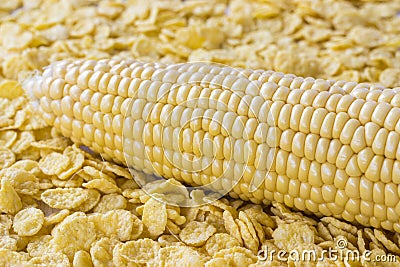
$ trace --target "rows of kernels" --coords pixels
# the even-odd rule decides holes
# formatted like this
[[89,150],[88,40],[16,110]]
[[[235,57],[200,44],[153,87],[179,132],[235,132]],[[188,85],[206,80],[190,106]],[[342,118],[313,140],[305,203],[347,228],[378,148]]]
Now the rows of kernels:
[[[100,63],[91,62],[69,68],[64,79],[60,70],[54,72],[57,76],[51,77],[49,71],[41,86],[44,92],[41,96],[42,111],[56,114],[55,123],[62,133],[120,162],[125,162],[124,156],[137,168],[167,177],[179,178],[192,185],[208,183],[212,180],[242,179],[232,190],[231,195],[258,202],[274,200],[283,202],[290,206],[324,215],[340,215],[344,218],[366,224],[391,227],[399,217],[392,215],[399,198],[399,130],[396,126],[400,113],[398,108],[389,105],[387,101],[381,101],[371,94],[358,98],[360,89],[354,89],[355,85],[326,82],[309,78],[303,79],[281,73],[244,71],[242,75],[250,75],[255,83],[223,68],[198,65],[168,69],[165,65],[131,63],[131,65],[114,61],[104,61]],[[215,183],[215,190],[230,189],[231,183]],[[180,86],[172,85],[177,81],[188,83]],[[130,103],[126,103],[125,96],[132,96]],[[184,170],[193,170],[198,173],[188,173]],[[262,196],[258,189],[265,191]],[[383,99],[396,99],[389,96]]]

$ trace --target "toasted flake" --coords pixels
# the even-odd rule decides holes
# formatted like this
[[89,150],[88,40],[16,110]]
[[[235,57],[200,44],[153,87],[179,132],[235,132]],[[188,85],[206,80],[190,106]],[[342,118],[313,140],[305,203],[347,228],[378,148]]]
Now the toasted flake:
[[129,241],[125,243],[121,243],[116,246],[113,251],[113,263],[117,266],[127,266],[128,264],[137,265],[144,264],[148,264],[155,261],[156,256],[159,254],[160,247],[158,243],[148,238],[143,238],[145,239],[141,239],[134,241]]
[[274,242],[279,248],[283,249],[287,249],[288,251],[292,249],[298,245],[304,243],[314,243],[314,232],[312,228],[307,224],[303,222],[294,222],[292,223],[285,223],[279,224],[273,233]]
[[230,248],[237,246],[241,246],[238,240],[230,235],[225,233],[216,233],[208,239],[205,245],[205,248],[207,252],[210,256],[214,256],[217,252],[223,249]]
[[150,234],[154,236],[158,236],[162,234],[164,231],[167,224],[167,213],[166,204],[159,201],[153,198],[149,198],[151,199],[147,201],[144,206],[142,218],[143,223],[147,228]]
[[183,246],[169,246],[160,249],[159,254],[157,260],[161,266],[191,266],[195,267],[199,266],[203,266],[208,259],[208,258],[202,255],[191,247]]
[[182,230],[179,235],[180,239],[188,245],[193,246],[201,246],[205,244],[208,239],[209,238],[216,232],[216,228],[213,226],[203,222],[192,221],[187,224]]
[[10,148],[16,140],[18,135],[16,131],[12,130],[8,130],[4,131],[1,131],[0,134],[0,147],[3,147]]
[[10,166],[15,162],[16,158],[14,153],[9,149],[5,147],[0,147],[0,169],[6,168]]
[[84,161],[84,157],[83,153],[79,150],[69,147],[68,147],[64,150],[63,154],[68,157],[70,162],[66,169],[57,175],[59,179],[64,180],[68,179],[82,167]]
[[399,253],[400,255],[400,250],[399,246],[386,237],[384,233],[381,231],[377,229],[374,229],[374,233],[376,238],[390,251],[398,255]]
[[44,224],[42,225],[46,226],[60,223],[62,221],[68,216],[70,215],[70,211],[66,209],[64,209],[57,212],[55,212],[46,217],[45,216]]
[[83,250],[80,250],[75,253],[73,261],[73,266],[76,267],[92,267],[93,265],[90,254],[87,252]]
[[51,175],[56,175],[60,173],[64,170],[66,169],[70,162],[70,159],[66,156],[62,154],[55,152],[51,152],[39,161],[39,166],[44,174]]
[[[92,222],[96,229],[99,237],[102,236],[115,239],[122,241],[130,240],[133,230],[139,230],[137,227],[133,229],[137,222],[138,218],[127,210],[112,210],[103,214],[99,213],[94,213],[89,215],[89,221]],[[135,233],[136,235],[139,233]]]
[[321,218],[321,221],[326,224],[331,224],[336,227],[343,230],[355,235],[357,234],[357,227],[352,225],[348,223],[343,222],[335,218],[331,217],[323,217],[325,218]]
[[221,250],[215,254],[214,253],[214,258],[223,258],[227,260],[229,262],[230,266],[248,266],[253,263],[257,262],[257,257],[249,250],[245,248],[241,247],[231,247],[233,248],[229,248]]
[[102,196],[100,200],[94,208],[94,212],[104,213],[111,210],[124,209],[126,209],[127,205],[127,200],[122,195],[115,193],[111,194],[109,194]]
[[[255,253],[258,251],[259,243],[259,241],[257,237],[255,235],[255,239],[254,237],[246,224],[242,221],[238,219],[235,219],[236,224],[238,225],[241,236],[245,247],[249,249]],[[251,229],[254,230],[254,229],[255,228]]]
[[27,208],[20,211],[15,215],[13,224],[13,228],[16,233],[21,236],[32,236],[39,232],[43,225],[44,221],[44,216],[43,212],[39,209],[31,207]]
[[22,209],[22,203],[20,198],[18,194],[15,190],[11,183],[6,179],[1,179],[0,200],[0,212],[4,213],[13,214],[17,213],[18,211]]
[[82,250],[88,251],[91,245],[96,239],[96,234],[95,227],[92,222],[90,222],[84,213],[76,212],[66,218],[60,223],[55,226],[51,233],[52,233],[53,238],[50,242],[52,246],[68,256],[69,260],[72,260],[74,255],[77,251]]
[[78,207],[84,203],[85,201],[89,199],[89,192],[87,189],[77,188],[56,188],[54,189],[49,189],[44,191],[41,195],[41,200],[51,207],[59,209],[73,209]]
[[112,263],[113,261],[113,252],[114,248],[116,245],[121,243],[121,242],[115,239],[105,238],[107,237],[103,237],[93,243],[90,249],[90,253],[92,261],[94,265],[95,266],[112,267],[116,266]]
[[108,180],[104,179],[95,179],[81,185],[86,188],[95,189],[96,189],[106,194],[116,193],[120,193],[121,190],[119,189],[117,185],[113,183]]
[[56,252],[54,253],[50,253],[44,254],[40,256],[31,258],[29,261],[29,266],[35,267],[58,266],[66,267],[70,266],[70,264],[68,258],[64,253]]
[[224,211],[223,216],[224,224],[225,228],[229,234],[237,239],[242,246],[243,242],[239,228],[232,215],[229,211]]
[[93,189],[87,189],[88,195],[88,199],[82,203],[82,204],[75,208],[73,209],[76,211],[88,212],[96,206],[100,199],[101,195],[97,190]]

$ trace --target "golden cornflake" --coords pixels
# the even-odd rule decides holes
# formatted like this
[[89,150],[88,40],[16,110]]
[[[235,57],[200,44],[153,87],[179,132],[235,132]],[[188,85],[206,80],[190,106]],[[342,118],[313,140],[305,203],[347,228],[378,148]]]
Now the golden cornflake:
[[49,206],[53,208],[60,209],[73,209],[78,207],[86,201],[89,197],[89,192],[87,189],[77,188],[56,188],[54,189],[49,189],[44,191],[41,195],[41,200]]
[[11,227],[13,222],[12,221],[12,215],[0,214],[0,235],[4,236],[9,234],[9,231]]
[[31,145],[34,147],[41,149],[49,149],[57,151],[64,151],[68,145],[69,143],[68,139],[63,137],[57,137],[59,138],[55,138],[33,142]]
[[116,193],[120,193],[121,190],[119,189],[117,185],[113,183],[108,180],[104,179],[95,179],[81,185],[86,188],[95,189],[96,189],[106,194]]
[[31,258],[29,261],[28,266],[37,267],[69,267],[70,263],[67,256],[65,254],[58,252],[54,252],[56,253],[50,253],[44,254],[40,256]]
[[102,196],[100,200],[94,208],[94,212],[104,213],[111,210],[124,209],[126,209],[127,205],[127,201],[122,195],[115,193],[111,194],[110,194]]
[[7,249],[0,249],[0,266],[7,266],[5,267],[12,266],[24,266],[24,264],[29,258],[29,256],[27,254],[9,250]]
[[5,169],[1,172],[3,179],[7,179],[12,185],[17,193],[21,194],[30,195],[36,195],[39,191],[41,188],[41,184],[39,183],[39,179],[33,174],[29,172],[22,169],[16,169],[14,165],[10,168]]
[[203,222],[192,221],[187,224],[182,230],[179,235],[180,239],[187,244],[193,246],[200,246],[204,245],[209,238],[216,232],[216,228],[213,226]]
[[20,133],[18,138],[16,142],[12,145],[11,150],[15,153],[17,154],[22,152],[31,146],[31,143],[35,141],[34,137],[32,132],[28,131],[25,131]]
[[259,241],[257,237],[252,235],[253,230],[255,235],[255,231],[253,227],[252,230],[252,232],[246,224],[246,223],[238,219],[235,219],[235,221],[239,228],[242,239],[244,243],[244,246],[249,249],[255,253],[257,253],[259,245]]
[[6,168],[10,166],[15,162],[16,158],[13,152],[9,149],[4,147],[0,147],[0,169]]
[[400,254],[400,249],[398,245],[397,245],[386,237],[383,232],[377,229],[374,229],[374,233],[376,238],[390,251],[398,255]]
[[21,236],[32,236],[39,232],[43,225],[44,221],[44,216],[43,212],[39,209],[31,207],[32,208],[27,208],[20,211],[15,215],[13,224],[13,228],[16,233]]
[[39,257],[42,255],[55,252],[53,247],[50,242],[53,238],[51,235],[39,235],[41,236],[37,236],[33,237],[27,245],[26,250],[31,257]]
[[[95,227],[99,237],[102,236],[123,241],[131,240],[132,232],[133,230],[137,231],[140,230],[135,223],[137,223],[138,218],[127,210],[112,210],[105,213],[106,214],[94,213],[89,215],[89,221],[92,222]],[[139,235],[142,233],[133,233],[135,235]]]
[[68,156],[55,152],[51,152],[39,161],[39,166],[44,174],[51,175],[56,175],[60,173],[64,170],[66,169],[70,162],[70,160]]
[[207,252],[210,256],[214,256],[214,254],[223,249],[230,248],[237,246],[241,246],[238,240],[230,235],[225,233],[216,233],[208,239],[205,245],[205,248]]
[[0,134],[0,147],[3,147],[10,148],[12,144],[16,141],[17,137],[17,132],[13,130],[8,130],[6,131],[1,131]]
[[73,209],[76,211],[88,212],[96,206],[100,199],[101,195],[97,190],[93,189],[87,189],[88,197],[88,199],[82,203],[82,204],[75,208]]
[[243,242],[239,228],[232,215],[229,211],[224,211],[223,216],[224,224],[225,228],[229,234],[237,239],[242,246],[243,244]]
[[68,179],[82,167],[84,161],[84,157],[83,153],[79,150],[78,149],[74,149],[75,144],[74,146],[66,148],[63,153],[65,156],[69,157],[70,163],[67,167],[67,168],[57,175],[59,179],[64,180]]
[[167,224],[167,213],[166,204],[159,201],[153,198],[149,198],[151,199],[149,200],[145,203],[143,211],[142,220],[143,223],[147,228],[150,234],[156,237],[162,234],[164,231]]
[[69,215],[70,215],[70,211],[66,209],[64,209],[57,212],[55,212],[46,217],[45,216],[44,224],[42,225],[46,226],[60,223],[62,221]]
[[4,213],[13,214],[17,213],[18,211],[22,209],[22,203],[20,198],[18,194],[15,190],[11,183],[6,179],[1,179],[0,200],[0,212]]
[[145,239],[141,239],[134,241],[129,241],[125,243],[121,243],[116,246],[113,251],[113,263],[117,266],[141,265],[148,264],[154,261],[156,257],[159,253],[160,247],[158,243],[148,238],[143,238]]
[[88,251],[91,245],[96,239],[96,234],[95,227],[93,223],[89,221],[85,214],[80,212],[76,212],[66,218],[60,223],[55,226],[51,233],[53,238],[50,242],[50,244],[63,253],[67,255],[70,260],[72,260],[74,255],[77,251],[82,250]]
[[92,267],[93,265],[90,254],[88,252],[81,250],[77,252],[76,252],[74,256],[73,262],[73,266],[76,267]]
[[204,265],[208,258],[202,255],[191,247],[183,246],[166,246],[168,247],[161,248],[158,256],[156,262],[163,266],[188,266],[199,267]]
[[273,234],[274,241],[277,246],[282,249],[286,249],[289,251],[298,245],[304,243],[314,243],[314,230],[307,223],[297,221],[292,223],[285,223],[279,224]]
[[229,248],[221,250],[215,254],[214,253],[214,258],[225,258],[228,262],[230,266],[248,266],[253,263],[257,262],[257,257],[249,250],[245,248],[241,247],[231,247],[233,248]]
[[93,243],[90,249],[90,253],[93,264],[96,266],[112,267],[115,265],[112,263],[113,259],[113,252],[114,248],[116,245],[122,243],[118,241],[118,240],[106,238],[107,237],[103,237]]

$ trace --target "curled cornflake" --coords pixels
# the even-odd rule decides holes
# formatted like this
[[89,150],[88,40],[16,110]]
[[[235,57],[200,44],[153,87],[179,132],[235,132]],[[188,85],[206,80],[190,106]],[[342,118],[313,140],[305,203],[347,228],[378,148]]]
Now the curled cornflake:
[[229,234],[237,239],[241,245],[243,245],[243,241],[239,228],[232,215],[229,211],[225,211],[223,212],[223,216],[224,224],[225,228]]
[[278,227],[274,231],[272,236],[273,236],[275,244],[280,248],[289,251],[295,247],[300,244],[307,243],[314,243],[315,234],[315,230],[311,226],[304,222],[297,221],[292,223],[286,223],[278,224]]
[[331,217],[325,217],[320,219],[322,222],[328,225],[330,224],[336,227],[352,234],[352,235],[356,235],[358,230],[357,227],[352,225],[348,223],[343,222],[335,218]]
[[398,255],[400,255],[400,250],[399,246],[389,239],[387,237],[383,232],[377,229],[374,229],[374,234],[377,239],[390,251]]
[[208,239],[209,238],[216,232],[216,228],[213,226],[209,224],[202,222],[193,221],[189,223],[182,229],[182,230],[179,235],[180,239],[188,245],[195,246],[201,246],[205,244]]

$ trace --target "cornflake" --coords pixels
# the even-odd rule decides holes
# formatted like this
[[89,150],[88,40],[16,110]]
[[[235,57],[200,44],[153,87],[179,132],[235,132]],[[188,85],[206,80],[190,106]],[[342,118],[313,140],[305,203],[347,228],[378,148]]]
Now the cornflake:
[[70,162],[70,158],[62,154],[55,152],[51,152],[39,161],[39,166],[44,174],[49,175],[56,175],[60,173],[64,170],[66,169]]
[[153,198],[151,198],[145,203],[143,211],[142,220],[143,223],[147,228],[150,234],[157,237],[163,233],[167,224],[167,213],[166,204],[159,201]]
[[95,189],[99,190],[100,191],[105,194],[118,193],[120,193],[121,189],[115,184],[105,179],[95,179],[81,185],[86,188]]
[[225,233],[216,233],[208,239],[205,245],[205,248],[207,252],[210,256],[214,256],[214,254],[223,249],[230,248],[237,246],[241,246],[238,240],[230,235]]
[[3,169],[8,167],[12,165],[16,160],[16,158],[13,152],[9,149],[4,147],[0,147],[0,169]]
[[51,233],[54,238],[49,243],[61,252],[66,254],[71,261],[74,255],[77,251],[82,250],[88,251],[90,249],[91,245],[96,239],[96,232],[94,224],[88,220],[87,216],[83,213],[79,212],[74,213],[66,218],[60,223],[55,226]]
[[142,230],[137,225],[137,217],[128,211],[126,210],[111,210],[104,214],[96,213],[90,214],[88,218],[90,222],[92,222],[95,227],[99,237],[102,236],[114,239],[121,241],[125,241],[130,240],[132,234],[139,236],[142,233],[132,233],[133,230],[138,231]]
[[279,248],[283,249],[287,249],[289,251],[298,245],[304,243],[314,243],[314,231],[307,223],[297,221],[292,223],[286,223],[278,224],[278,226],[273,233],[274,242]]
[[77,252],[76,252],[74,256],[73,262],[73,266],[80,267],[89,267],[93,266],[93,265],[90,254],[88,252],[81,250]]
[[117,244],[113,251],[113,263],[117,266],[141,265],[154,263],[155,258],[159,254],[160,246],[158,243],[148,238],[143,238],[145,239],[141,239],[134,241],[129,241],[125,243],[121,243]]
[[214,253],[214,258],[223,258],[227,260],[230,266],[248,266],[253,263],[257,262],[257,257],[249,250],[245,248],[241,247],[231,247],[233,248],[229,248],[221,250],[215,254]]
[[199,266],[203,266],[208,259],[208,257],[206,257],[190,247],[184,246],[168,246],[160,249],[159,254],[156,260],[161,266],[191,266],[195,267]]
[[18,211],[22,209],[22,204],[21,200],[19,196],[10,182],[6,179],[1,179],[0,200],[0,212],[4,213],[13,214],[17,213]]
[[20,211],[15,215],[13,224],[13,228],[16,233],[21,236],[32,236],[39,232],[43,225],[44,221],[44,216],[43,212],[39,209],[32,207],[28,208],[27,208]]
[[94,265],[95,266],[110,267],[114,267],[113,260],[113,251],[116,245],[121,244],[121,242],[115,239],[112,239],[105,237],[100,238],[100,239],[93,243],[91,248],[90,249],[90,253],[92,261]]
[[225,228],[229,234],[237,239],[242,246],[243,244],[243,242],[239,228],[233,217],[229,211],[224,211],[223,216],[224,224]]
[[100,200],[94,208],[94,212],[104,213],[111,210],[124,209],[126,209],[127,205],[127,201],[122,195],[115,193],[111,194],[110,194],[102,196]]
[[48,205],[53,208],[62,209],[73,209],[78,207],[82,204],[89,199],[89,190],[80,188],[57,188],[53,189],[49,189],[44,191],[41,195],[41,200]]
[[216,228],[213,226],[203,222],[191,221],[193,222],[188,223],[182,230],[179,235],[180,239],[187,244],[193,246],[201,246],[205,244],[208,239],[209,238],[216,232]]

